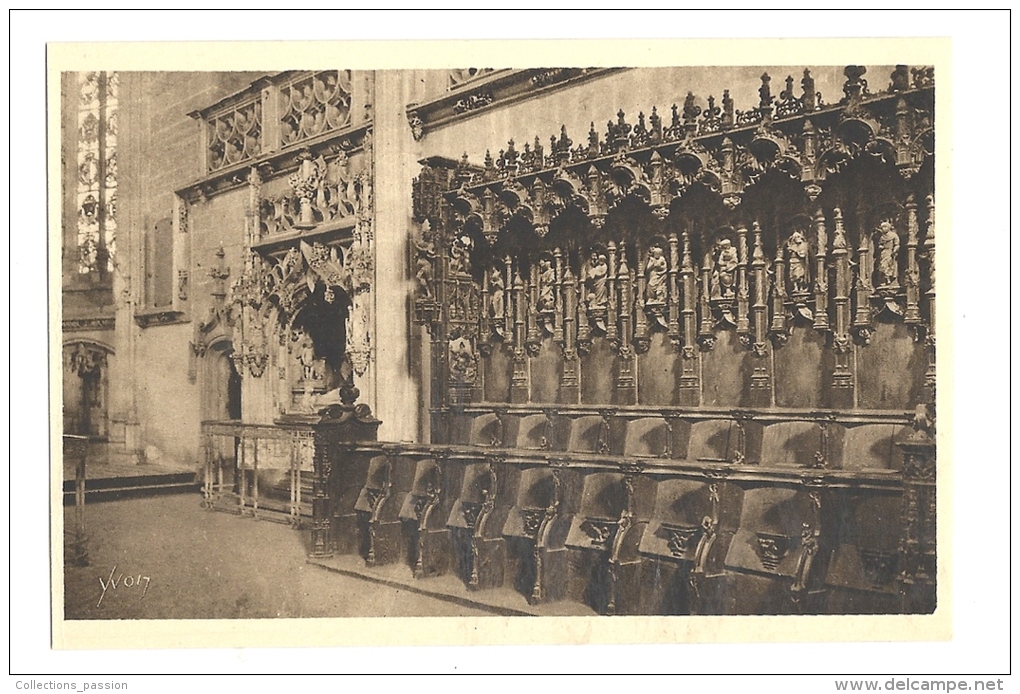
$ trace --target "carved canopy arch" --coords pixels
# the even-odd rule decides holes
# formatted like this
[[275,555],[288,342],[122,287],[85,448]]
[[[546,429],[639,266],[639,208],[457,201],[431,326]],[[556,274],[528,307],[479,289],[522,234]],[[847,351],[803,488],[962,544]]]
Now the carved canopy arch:
[[111,345],[96,339],[77,337],[79,338],[68,338],[63,341],[62,348],[65,366],[70,371],[80,376],[97,372],[106,366],[108,358],[116,352]]
[[82,337],[65,337],[62,343],[62,348],[66,350],[77,345],[103,352],[109,355],[115,354],[115,348],[110,344],[98,339]]

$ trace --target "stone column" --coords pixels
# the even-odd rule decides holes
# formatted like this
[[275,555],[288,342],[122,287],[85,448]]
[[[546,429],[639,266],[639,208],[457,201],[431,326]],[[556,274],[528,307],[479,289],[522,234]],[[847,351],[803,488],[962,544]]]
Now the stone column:
[[902,529],[899,552],[899,575],[897,580],[902,598],[903,613],[924,614],[933,612],[936,606],[937,563],[936,550],[936,446],[934,421],[930,418],[931,410],[927,405],[919,405],[915,417],[914,434],[898,444],[904,456],[903,474]]
[[146,122],[149,106],[149,92],[144,75],[123,71],[120,75],[121,98],[118,113],[120,128],[118,135],[118,196],[119,200],[117,246],[112,283],[115,318],[114,346],[117,353],[111,361],[109,377],[110,456],[111,462],[138,463],[142,445],[141,428],[137,411],[136,337],[140,329],[134,322],[135,309],[144,299],[144,243],[141,237],[145,227],[141,207],[144,175],[140,169],[147,146],[148,133]]
[[403,71],[375,71],[373,139],[375,195],[375,231],[374,334],[375,358],[370,367],[374,372],[374,393],[362,392],[362,397],[382,421],[380,439],[393,441],[417,439],[418,379],[410,373],[409,365],[411,338],[409,327],[408,302],[412,292],[412,282],[408,270],[408,244],[412,227],[411,185],[417,169],[414,153],[417,149],[405,116],[405,105],[411,101],[411,86]]

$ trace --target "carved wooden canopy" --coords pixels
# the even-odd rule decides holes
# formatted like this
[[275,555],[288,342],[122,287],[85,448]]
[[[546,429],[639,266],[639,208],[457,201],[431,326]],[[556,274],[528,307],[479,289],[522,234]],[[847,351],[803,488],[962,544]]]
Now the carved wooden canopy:
[[717,330],[733,329],[757,357],[783,344],[796,323],[833,336],[837,381],[850,379],[847,353],[853,340],[867,344],[875,321],[902,321],[933,344],[934,300],[934,68],[896,66],[887,88],[871,92],[862,66],[847,66],[841,100],[825,104],[806,68],[797,90],[792,75],[775,97],[769,74],[762,74],[758,107],[736,112],[728,91],[700,106],[692,93],[665,118],[654,108],[632,120],[619,110],[601,134],[592,123],[586,142],[575,144],[564,127],[544,145],[539,138],[521,147],[514,141],[479,165],[462,159],[426,159],[414,189],[414,213],[418,223],[412,272],[417,280],[416,317],[453,335],[446,365],[451,379],[473,382],[476,345],[483,355],[497,340],[514,349],[519,361],[537,351],[545,333],[561,345],[567,362],[590,346],[593,336],[605,335],[626,360],[646,349],[652,332],[663,330],[686,360],[714,346]]

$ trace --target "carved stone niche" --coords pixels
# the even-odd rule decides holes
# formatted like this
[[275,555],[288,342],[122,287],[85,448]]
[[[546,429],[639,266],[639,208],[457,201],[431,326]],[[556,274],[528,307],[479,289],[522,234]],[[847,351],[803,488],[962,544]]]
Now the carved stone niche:
[[346,349],[350,309],[345,301],[326,302],[323,287],[319,285],[298,310],[290,322],[289,331],[281,336],[285,342],[288,361],[286,368],[291,399],[288,412],[311,412],[331,402],[339,402],[350,398],[353,381],[353,367]]
[[735,235],[728,227],[719,230],[711,237],[702,268],[703,278],[703,292],[707,292],[708,302],[711,308],[712,315],[717,325],[729,328],[737,326],[737,302],[740,278],[739,271],[741,264]]
[[785,275],[782,279],[785,281],[786,311],[792,321],[812,326],[814,319],[814,314],[812,306],[813,292],[815,288],[815,268],[817,252],[816,245],[812,243],[811,220],[805,215],[798,215],[789,222],[780,252],[784,261],[782,268]]

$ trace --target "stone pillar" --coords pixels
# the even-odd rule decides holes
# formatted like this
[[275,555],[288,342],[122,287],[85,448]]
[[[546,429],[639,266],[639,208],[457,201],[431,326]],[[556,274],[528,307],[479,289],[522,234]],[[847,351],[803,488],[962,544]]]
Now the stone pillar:
[[411,185],[417,170],[414,154],[416,147],[404,113],[406,105],[411,100],[410,83],[404,72],[383,70],[375,72],[373,143],[374,147],[375,279],[373,290],[374,298],[375,358],[370,368],[375,372],[373,393],[361,393],[381,421],[380,438],[389,441],[414,440],[418,434],[418,379],[411,374],[409,367],[411,336],[409,328],[408,301],[412,294],[412,282],[408,270],[408,242],[412,228]]
[[898,582],[903,602],[904,613],[921,614],[932,613],[936,607],[937,566],[936,547],[936,452],[935,427],[927,405],[919,405],[915,419],[914,434],[898,444],[904,455],[903,476],[902,527]]
[[147,146],[148,131],[145,122],[149,107],[146,77],[140,73],[121,72],[121,98],[118,111],[120,126],[118,134],[118,196],[119,200],[117,246],[112,283],[115,312],[114,357],[111,361],[109,377],[110,460],[122,463],[139,463],[142,444],[141,427],[137,411],[136,338],[140,329],[134,322],[135,309],[144,299],[144,244],[140,236],[144,231],[145,225],[141,209],[143,189],[141,168]]

